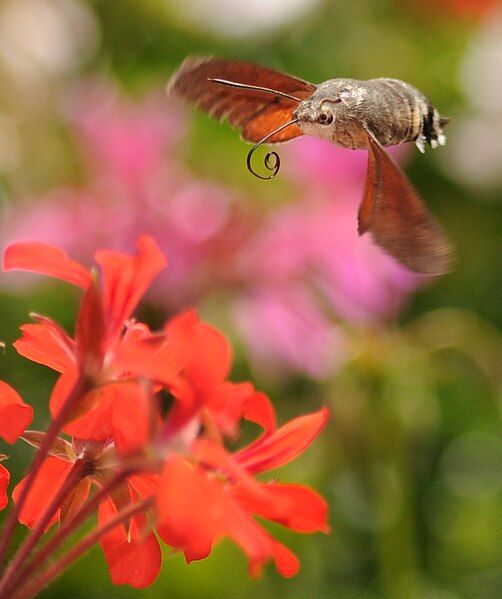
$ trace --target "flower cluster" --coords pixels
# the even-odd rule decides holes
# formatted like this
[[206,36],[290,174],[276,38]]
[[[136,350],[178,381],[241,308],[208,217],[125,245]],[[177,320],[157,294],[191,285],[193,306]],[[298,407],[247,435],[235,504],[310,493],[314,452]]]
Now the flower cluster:
[[[234,383],[228,380],[232,357],[227,340],[217,329],[199,320],[194,310],[188,310],[168,321],[160,331],[152,332],[146,324],[131,319],[137,304],[156,274],[165,266],[165,258],[152,238],[144,236],[137,241],[137,254],[132,257],[112,250],[95,253],[101,276],[77,263],[58,247],[38,242],[11,244],[4,253],[4,270],[27,270],[59,278],[84,290],[73,338],[49,317],[34,315],[34,322],[22,326],[22,337],[13,345],[21,355],[60,373],[50,398],[51,424],[46,432],[27,430],[33,411],[7,383],[0,383],[0,435],[11,444],[20,436],[38,450],[29,473],[13,490],[14,507],[0,542],[0,555],[6,552],[16,519],[32,530],[0,580],[0,597],[30,597],[93,544],[100,542],[114,583],[144,587],[156,580],[161,564],[160,539],[175,550],[183,552],[188,562],[208,557],[215,542],[227,536],[247,554],[251,575],[257,575],[270,558],[283,576],[294,576],[299,566],[296,556],[255,521],[255,514],[300,532],[328,531],[326,502],[312,490],[301,485],[258,481],[255,476],[289,462],[309,445],[327,421],[325,408],[278,427],[271,401],[248,382]],[[47,560],[97,510],[98,526],[47,567]],[[242,418],[263,429],[257,440],[230,453],[227,445],[238,440]],[[8,471],[0,464],[0,506],[7,504]],[[59,530],[33,554],[33,549],[56,522]]]

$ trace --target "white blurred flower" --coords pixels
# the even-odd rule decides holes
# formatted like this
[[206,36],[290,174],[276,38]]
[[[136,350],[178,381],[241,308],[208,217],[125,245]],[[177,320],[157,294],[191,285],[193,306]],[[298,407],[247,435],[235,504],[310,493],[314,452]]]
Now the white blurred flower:
[[502,183],[502,114],[496,115],[478,113],[478,114],[458,118],[449,126],[447,151],[441,156],[445,169],[450,177],[459,182],[465,184],[488,188],[495,188]]
[[197,27],[230,37],[235,38],[253,36],[280,27],[297,20],[310,11],[319,4],[320,0],[250,0],[242,2],[235,0],[185,0],[181,2],[173,3],[168,0],[168,8],[183,20]]
[[470,107],[470,113],[462,117],[457,116],[448,127],[448,149],[441,155],[445,169],[452,178],[464,184],[495,188],[502,184],[502,64],[502,10],[489,14],[488,18],[473,40],[464,58],[460,71],[460,84]]
[[83,64],[94,52],[98,43],[98,27],[93,15],[87,6],[76,0],[4,0],[0,6],[0,63],[14,79],[20,80],[21,85],[30,85],[48,77],[63,75]]
[[491,15],[474,39],[465,57],[461,68],[460,77],[461,85],[472,106],[482,112],[486,112],[502,114],[502,12],[500,11]]

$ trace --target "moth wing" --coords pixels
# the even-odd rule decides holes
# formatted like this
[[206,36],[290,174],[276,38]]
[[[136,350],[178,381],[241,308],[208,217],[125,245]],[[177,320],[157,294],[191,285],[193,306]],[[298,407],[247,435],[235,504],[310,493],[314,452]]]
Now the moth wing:
[[429,212],[413,187],[399,167],[375,137],[371,131],[366,130],[368,153],[368,164],[364,195],[359,209],[358,222],[359,235],[369,231],[377,244],[408,268],[418,273],[428,275],[439,275],[449,271],[452,260],[452,248],[438,222]]
[[[216,119],[221,121],[227,118],[231,125],[240,129],[242,136],[246,141],[256,143],[272,131],[292,119],[292,113],[299,103],[294,100],[259,91],[232,87],[207,80],[211,78],[221,79],[237,83],[265,87],[292,95],[300,99],[308,98],[315,91],[315,85],[265,67],[244,62],[213,58],[202,58],[188,57],[172,77],[168,85],[168,93],[192,102]],[[267,143],[272,143],[286,141],[303,134],[294,123],[270,138]]]

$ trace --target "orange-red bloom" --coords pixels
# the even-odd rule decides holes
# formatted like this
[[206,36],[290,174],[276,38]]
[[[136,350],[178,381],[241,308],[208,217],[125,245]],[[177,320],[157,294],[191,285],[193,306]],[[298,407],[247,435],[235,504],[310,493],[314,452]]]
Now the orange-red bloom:
[[[268,398],[248,382],[234,383],[227,380],[231,365],[231,351],[227,339],[215,328],[199,320],[192,309],[169,320],[160,332],[154,334],[145,324],[131,320],[132,313],[151,280],[165,262],[154,241],[145,236],[138,241],[138,255],[131,257],[115,252],[97,252],[96,259],[101,267],[101,288],[95,275],[52,246],[37,244],[15,244],[7,249],[3,267],[33,270],[71,282],[84,289],[84,296],[78,313],[74,339],[47,317],[35,316],[35,323],[22,326],[22,337],[14,345],[20,354],[61,373],[49,401],[54,420],[73,441],[32,431],[24,432],[24,440],[47,450],[42,465],[13,490],[21,522],[41,532],[58,522],[71,528],[95,493],[101,544],[115,584],[129,584],[139,588],[151,584],[159,572],[162,554],[152,526],[166,543],[184,553],[188,562],[206,557],[219,539],[229,537],[247,554],[251,575],[258,575],[266,562],[272,558],[282,576],[293,576],[300,565],[295,555],[266,531],[253,517],[259,516],[300,532],[328,531],[326,502],[311,489],[299,485],[257,482],[255,476],[288,463],[308,447],[327,421],[326,409],[296,419],[277,429],[274,409]],[[255,442],[231,454],[225,443],[238,439],[242,418],[259,425],[264,431]],[[25,429],[27,412],[7,386],[4,394],[19,415],[17,424],[4,432],[13,438]],[[128,510],[137,506],[143,511],[129,516]],[[121,523],[109,530],[105,527],[116,519]]]
[[275,561],[278,571],[285,576],[294,576],[299,566],[296,556],[267,532],[253,519],[255,514],[301,532],[328,531],[326,520],[327,506],[324,500],[312,490],[303,486],[274,483],[260,483],[253,478],[254,474],[278,467],[290,461],[305,449],[319,433],[327,418],[327,411],[324,409],[316,413],[296,419],[279,429],[266,431],[259,440],[233,455],[213,441],[203,440],[193,443],[191,459],[175,454],[166,459],[162,473],[158,496],[158,504],[160,515],[159,533],[166,542],[183,551],[188,562],[208,556],[214,543],[227,535],[247,553],[251,575],[258,575],[264,563],[270,559]]

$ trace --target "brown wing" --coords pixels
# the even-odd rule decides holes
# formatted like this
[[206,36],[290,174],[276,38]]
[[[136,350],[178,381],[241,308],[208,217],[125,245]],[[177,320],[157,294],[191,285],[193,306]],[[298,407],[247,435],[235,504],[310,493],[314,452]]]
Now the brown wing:
[[438,275],[449,271],[452,259],[452,249],[439,224],[428,211],[415,190],[397,165],[371,132],[367,130],[368,158],[368,169],[363,199],[359,211],[359,234],[370,231],[376,243],[410,269],[421,274]]
[[[179,69],[172,77],[168,85],[168,92],[193,102],[218,120],[228,119],[231,125],[240,129],[245,140],[251,142],[257,142],[276,128],[292,119],[292,113],[299,103],[289,98],[275,96],[270,93],[232,87],[208,80],[214,78],[250,85],[265,87],[289,94],[302,99],[309,97],[315,89],[315,85],[264,67],[243,62],[214,58],[201,58],[189,57],[182,64]],[[296,125],[291,125],[272,137],[267,143],[282,142],[303,134]]]

